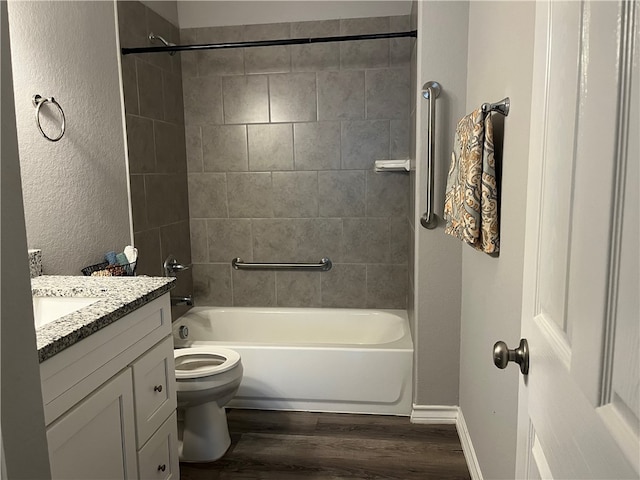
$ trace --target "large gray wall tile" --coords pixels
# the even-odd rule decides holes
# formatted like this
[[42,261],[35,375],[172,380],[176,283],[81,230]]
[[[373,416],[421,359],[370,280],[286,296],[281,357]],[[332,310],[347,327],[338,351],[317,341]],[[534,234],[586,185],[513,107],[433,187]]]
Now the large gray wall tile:
[[164,117],[165,121],[180,124],[184,124],[184,111],[182,79],[180,75],[163,71],[162,76],[163,89]]
[[160,246],[160,233],[158,228],[138,232],[134,233],[134,244],[138,251],[138,258],[136,268],[137,275],[163,276],[161,251]]
[[[185,77],[194,77],[198,76],[197,67],[197,57],[196,52],[192,52],[188,53],[183,53],[175,55],[180,59],[182,74]],[[198,43],[196,35],[197,29],[194,28],[180,29],[180,44],[187,45],[193,45]]]
[[365,210],[365,176],[363,171],[319,171],[318,176],[319,202],[319,215],[322,217],[360,217],[364,216]]
[[136,115],[139,114],[138,91],[137,86],[136,61],[133,55],[122,56],[122,71],[123,87],[125,110],[128,114],[132,114]]
[[271,172],[261,172],[259,173],[227,173],[229,217],[234,218],[250,218],[273,217],[272,199]]
[[333,261],[340,261],[341,256],[342,232],[342,223],[340,219],[327,219],[313,218],[311,219],[254,219],[252,223],[254,260],[261,262],[316,262],[325,257],[329,257]]
[[341,165],[340,132],[340,122],[322,122],[302,123],[294,125],[295,170],[339,170]]
[[293,133],[291,124],[263,124],[259,125],[247,125],[248,135],[249,170],[254,171],[289,170],[293,170]]
[[183,174],[147,174],[145,177],[145,187],[148,221],[150,226],[156,227],[173,223],[188,218],[189,211],[186,180]]
[[155,171],[155,150],[153,126],[153,120],[131,115],[126,115],[127,139],[129,163],[130,173],[151,173]]
[[389,218],[390,240],[390,263],[401,264],[405,264],[408,262],[410,242],[410,238],[412,238],[408,218],[404,216],[403,216]]
[[322,307],[364,308],[366,304],[366,265],[362,264],[334,264],[332,270],[321,273],[322,303]]
[[193,264],[193,293],[196,306],[231,306],[233,303],[232,295],[231,268],[230,264]]
[[186,154],[187,162],[187,169],[189,173],[202,172],[203,170],[203,154],[201,132],[201,126],[185,126],[185,133]]
[[139,232],[148,228],[146,199],[144,181],[144,176],[142,175],[131,174],[130,177],[131,201],[131,205],[133,225],[134,232]]
[[409,115],[409,68],[403,68],[384,69],[374,70],[367,70],[365,76],[366,104],[366,118],[370,119],[377,118],[383,118],[388,119],[395,118],[406,119]]
[[[341,61],[341,68],[345,69],[358,68],[371,68],[388,66],[389,62],[389,39],[381,39],[379,40],[372,40],[343,42],[339,44]],[[341,35],[350,35],[380,33],[385,33],[389,31],[389,17],[373,17],[367,18],[344,19],[340,20]]]
[[202,127],[202,141],[204,170],[215,172],[238,171],[248,171],[248,165],[247,140],[246,125],[221,125],[219,126],[206,126]]
[[[389,62],[390,66],[404,65],[408,65],[410,61],[412,44],[416,39],[409,37],[405,37],[403,38],[397,38],[389,39]],[[411,30],[410,19],[410,15],[404,15],[402,16],[395,16],[389,17],[390,25],[390,32],[403,32]]]
[[366,180],[367,184],[366,191],[367,201],[366,212],[368,217],[405,216],[408,210],[408,177],[405,173],[390,172],[378,174],[372,171],[368,171]]
[[318,187],[317,172],[272,172],[273,201],[273,209],[275,217],[284,217],[288,218],[301,217],[314,217],[318,216]]
[[161,99],[163,98],[162,77],[162,70],[142,60],[136,60],[136,64],[138,84],[139,111],[142,116],[159,120],[164,120],[164,107]]
[[246,74],[271,73],[282,73],[291,71],[291,55],[289,46],[272,46],[268,47],[254,47],[244,49],[244,66]]
[[329,72],[317,72],[318,106],[318,120],[329,120],[360,119],[364,119],[364,71],[329,71]]
[[317,119],[316,96],[316,77],[315,73],[296,73],[292,74],[270,75],[269,80],[270,110],[271,118],[271,122],[289,122],[314,121]]
[[409,119],[394,119],[390,121],[390,138],[389,153],[390,159],[406,159],[411,158],[410,146],[411,130]]
[[243,25],[243,41],[259,41],[264,40],[285,39],[290,38],[290,23],[273,23],[269,24],[259,24]]
[[186,125],[204,125],[219,124],[223,123],[222,81],[220,77],[186,77],[183,82],[184,95],[185,121]]
[[390,256],[390,235],[389,222],[387,218],[343,218],[343,233],[344,237],[342,262],[359,263],[388,263]]
[[159,173],[174,173],[186,171],[185,133],[184,126],[158,121],[154,121],[154,132],[156,156],[156,171]]
[[349,169],[362,169],[367,170],[373,168],[375,160],[387,159],[389,152],[389,121],[385,120],[366,121],[354,121],[342,122],[341,140],[342,156],[342,168]]
[[224,118],[225,123],[229,124],[242,123],[265,123],[269,121],[268,77],[260,75],[253,75],[251,76],[235,76],[223,78]]
[[225,173],[202,173],[200,174],[189,174],[188,178],[189,192],[189,205],[191,218],[224,218],[228,217],[227,203],[226,199],[227,195],[225,177]]
[[239,257],[246,261],[253,261],[252,249],[251,222],[249,219],[232,219],[211,219],[207,220],[207,238],[210,262],[230,262],[234,258]]
[[122,47],[138,47],[147,46],[148,39],[147,38],[148,33],[146,29],[146,7],[141,3],[137,1],[118,1],[117,5],[120,42]]
[[308,308],[321,306],[321,275],[317,272],[291,271],[277,271],[276,278],[277,306],[288,307],[304,307]]
[[[244,52],[242,48],[236,49],[210,50],[205,50],[189,53],[196,56],[199,76],[220,75],[235,75],[244,73]],[[241,26],[222,26],[220,27],[214,27],[200,28],[196,29],[197,42],[199,44],[241,42],[243,37]]]
[[209,261],[208,252],[207,225],[207,219],[191,219],[190,224],[190,233],[191,249],[192,263],[206,263]]
[[[291,53],[292,71],[298,71],[338,70],[340,66],[339,48],[334,44],[330,43],[316,43],[318,44],[298,45],[291,45]],[[326,37],[334,36],[338,36],[340,32],[339,20],[326,20],[320,21],[296,22],[291,24],[291,34],[292,38]]]
[[275,272],[267,271],[249,271],[233,270],[232,274],[233,284],[233,302],[234,306],[251,306],[258,305],[267,307],[276,306],[275,277]]
[[367,264],[367,308],[406,308],[406,303],[408,287],[408,269],[406,264],[400,265],[389,265]]

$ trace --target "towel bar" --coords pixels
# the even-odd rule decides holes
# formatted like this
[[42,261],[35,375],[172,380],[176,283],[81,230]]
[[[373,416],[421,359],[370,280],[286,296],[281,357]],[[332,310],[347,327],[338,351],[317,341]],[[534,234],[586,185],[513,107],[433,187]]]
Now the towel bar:
[[239,258],[233,259],[231,263],[234,269],[239,270],[312,270],[327,271],[332,268],[332,263],[329,258],[325,257],[318,263],[280,263],[276,262],[272,263],[263,263],[255,262],[257,263],[244,262]]
[[510,106],[510,99],[511,98],[507,97],[496,103],[484,103],[481,107],[483,113],[496,112],[508,117]]

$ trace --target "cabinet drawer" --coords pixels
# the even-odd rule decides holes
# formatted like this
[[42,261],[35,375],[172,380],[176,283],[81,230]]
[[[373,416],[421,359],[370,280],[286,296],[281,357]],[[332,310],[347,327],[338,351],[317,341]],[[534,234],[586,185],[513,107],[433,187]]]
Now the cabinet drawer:
[[179,480],[179,474],[177,424],[176,413],[174,412],[164,423],[142,448],[138,451],[138,462],[139,478],[142,480],[154,479],[152,480]]
[[147,440],[160,426],[176,408],[175,373],[172,336],[163,341],[133,363],[133,378],[135,397],[136,423],[138,446],[143,445]]

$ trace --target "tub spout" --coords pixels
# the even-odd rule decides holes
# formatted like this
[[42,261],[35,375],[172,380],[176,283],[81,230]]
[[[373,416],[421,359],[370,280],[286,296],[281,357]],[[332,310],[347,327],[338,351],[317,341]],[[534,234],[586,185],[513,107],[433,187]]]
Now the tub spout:
[[187,296],[171,296],[170,298],[172,307],[173,306],[193,306],[193,302],[191,294]]

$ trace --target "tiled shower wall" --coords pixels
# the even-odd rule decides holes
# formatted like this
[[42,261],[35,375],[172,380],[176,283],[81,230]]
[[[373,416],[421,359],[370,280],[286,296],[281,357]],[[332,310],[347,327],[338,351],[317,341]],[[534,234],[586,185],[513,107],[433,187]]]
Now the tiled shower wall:
[[[181,65],[179,55],[171,56],[166,53],[122,56],[123,80],[134,236],[135,245],[139,251],[138,274],[160,276],[164,274],[162,266],[165,258],[171,253],[182,263],[190,263],[189,214],[184,127],[184,114]],[[139,2],[117,2],[121,47],[151,46],[147,37],[150,31],[169,40],[179,44],[179,29]],[[171,295],[189,295],[192,291],[192,281],[191,270],[178,274],[178,283]],[[173,308],[174,317],[180,315],[186,308]]]
[[[205,51],[182,53],[190,220],[195,299],[198,305],[406,308],[408,288],[409,200],[409,176],[405,173],[373,173],[374,160],[409,158],[410,38],[352,42]],[[409,30],[409,16],[189,29],[181,30],[181,43],[209,43],[386,32]],[[235,271],[229,263],[236,257],[255,262],[316,262],[327,256],[334,262],[330,272]]]

